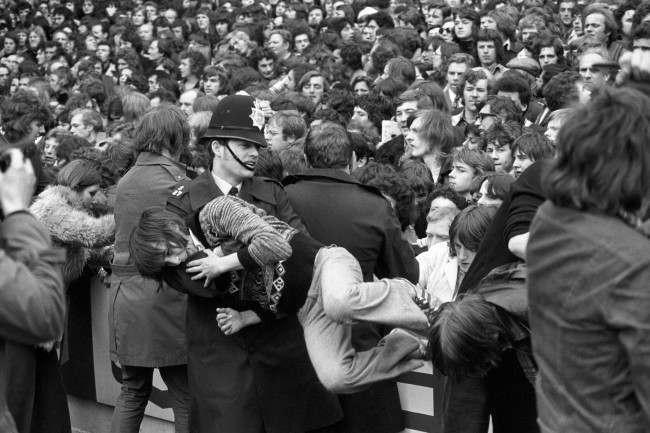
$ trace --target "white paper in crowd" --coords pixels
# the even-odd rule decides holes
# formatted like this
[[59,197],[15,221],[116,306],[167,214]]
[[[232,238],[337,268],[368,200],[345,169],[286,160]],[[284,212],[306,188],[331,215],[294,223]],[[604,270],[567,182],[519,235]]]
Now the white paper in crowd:
[[388,141],[397,136],[401,135],[401,131],[397,122],[390,120],[382,120],[382,126],[381,143],[376,147],[380,147],[384,143]]

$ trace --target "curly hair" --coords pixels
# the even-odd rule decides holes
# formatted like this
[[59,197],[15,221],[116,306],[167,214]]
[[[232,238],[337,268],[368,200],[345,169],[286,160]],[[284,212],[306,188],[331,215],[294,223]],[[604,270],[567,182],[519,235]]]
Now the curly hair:
[[573,103],[578,101],[578,92],[576,87],[576,83],[580,78],[579,73],[572,71],[565,71],[553,76],[543,88],[542,93],[546,102],[548,109],[553,111],[570,106]]
[[519,123],[515,122],[508,122],[504,123],[496,123],[489,128],[485,133],[483,138],[485,143],[497,142],[500,147],[507,146],[512,150],[513,144],[517,137],[521,136],[521,127]]
[[194,51],[188,51],[181,56],[181,59],[189,59],[190,68],[191,74],[197,77],[201,77],[204,69],[207,64],[207,61],[203,55],[198,52]]
[[20,90],[11,97],[4,100],[1,106],[2,118],[2,124],[6,140],[12,143],[16,143],[29,136],[32,132],[33,122],[38,122],[47,127],[52,122],[52,117],[48,107],[43,104],[35,93],[27,90]]
[[390,165],[371,162],[363,167],[356,170],[353,175],[360,183],[377,188],[380,192],[394,203],[394,208],[402,229],[403,230],[411,224],[414,215],[415,197],[414,193],[409,187],[405,179]]

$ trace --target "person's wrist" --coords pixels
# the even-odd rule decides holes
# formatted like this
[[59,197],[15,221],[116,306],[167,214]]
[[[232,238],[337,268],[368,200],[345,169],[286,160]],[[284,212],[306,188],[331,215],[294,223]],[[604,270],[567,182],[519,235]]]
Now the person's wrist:
[[4,200],[2,203],[2,209],[5,216],[8,216],[15,213],[20,212],[28,212],[28,206],[25,205],[21,203],[10,203],[12,202],[6,203]]

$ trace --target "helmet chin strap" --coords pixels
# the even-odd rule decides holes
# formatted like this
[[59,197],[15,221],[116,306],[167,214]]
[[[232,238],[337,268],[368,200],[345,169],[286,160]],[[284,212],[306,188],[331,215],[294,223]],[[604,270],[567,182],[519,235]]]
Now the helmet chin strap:
[[237,162],[244,168],[250,171],[254,171],[254,168],[251,168],[238,158],[236,154],[230,148],[228,143],[225,143],[224,145],[231,155],[235,160]]

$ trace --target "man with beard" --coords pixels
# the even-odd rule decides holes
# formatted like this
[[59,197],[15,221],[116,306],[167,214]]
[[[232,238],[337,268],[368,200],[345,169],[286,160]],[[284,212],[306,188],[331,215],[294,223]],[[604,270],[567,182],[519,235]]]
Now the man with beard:
[[[202,297],[189,294],[188,298],[187,319],[189,388],[194,400],[196,432],[253,432],[280,433],[317,430],[328,426],[341,419],[341,411],[335,396],[325,390],[318,380],[308,357],[301,327],[295,314],[247,327],[234,335],[227,336],[220,331],[215,320],[217,307],[223,306],[215,297]],[[213,111],[209,126],[202,138],[212,155],[212,167],[192,181],[178,184],[168,201],[168,209],[186,219],[194,244],[208,245],[198,223],[198,212],[215,197],[223,195],[236,195],[300,230],[307,231],[293,210],[281,185],[272,180],[253,176],[260,148],[267,146],[263,133],[264,116],[259,103],[249,96],[233,95],[223,99]],[[192,262],[193,266],[211,269],[216,256],[208,253],[207,257]]]

